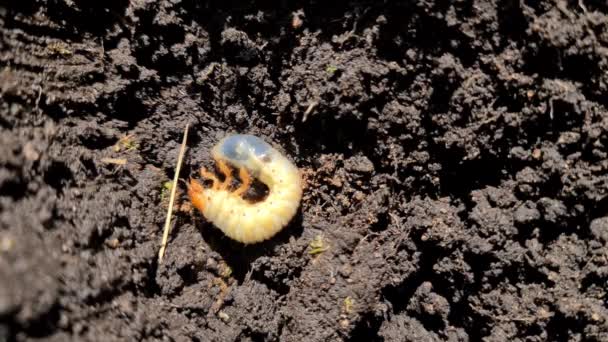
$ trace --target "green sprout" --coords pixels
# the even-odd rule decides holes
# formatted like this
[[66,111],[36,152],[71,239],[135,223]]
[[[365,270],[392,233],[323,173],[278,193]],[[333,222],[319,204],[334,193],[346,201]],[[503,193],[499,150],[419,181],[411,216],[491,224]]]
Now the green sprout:
[[232,268],[227,264],[223,262],[220,264],[219,271],[219,276],[225,279],[229,278],[232,274],[233,272]]
[[316,255],[324,252],[328,250],[330,248],[329,247],[325,242],[322,236],[321,235],[317,235],[309,244],[310,249],[307,253],[311,255]]
[[349,296],[348,296],[344,299],[343,304],[344,311],[346,314],[350,314],[353,310],[354,304],[354,300]]
[[339,69],[336,66],[332,65],[328,65],[326,69],[326,72],[331,75],[332,75]]
[[162,184],[161,195],[160,193],[161,201],[163,201],[169,195],[171,191],[173,186],[173,182],[171,181],[167,181]]

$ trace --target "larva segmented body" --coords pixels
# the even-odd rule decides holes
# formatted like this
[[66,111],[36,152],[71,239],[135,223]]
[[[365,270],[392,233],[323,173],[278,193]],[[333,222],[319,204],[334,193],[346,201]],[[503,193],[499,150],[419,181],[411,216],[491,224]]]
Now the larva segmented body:
[[[219,170],[227,176],[223,184],[213,175],[202,168],[201,175],[205,178],[213,180],[213,187],[205,188],[195,180],[191,180],[189,187],[189,195],[193,204],[204,216],[208,220],[232,239],[247,244],[259,242],[270,238],[280,231],[293,217],[297,211],[302,195],[302,181],[300,173],[296,166],[270,145],[259,138],[252,135],[244,135],[239,134],[228,136],[221,140],[212,150],[212,155],[218,164]],[[264,200],[253,203],[242,198],[251,183],[250,175],[257,178],[268,187],[268,195]],[[234,191],[229,189],[232,178],[230,170],[226,163],[238,169],[242,185]]]

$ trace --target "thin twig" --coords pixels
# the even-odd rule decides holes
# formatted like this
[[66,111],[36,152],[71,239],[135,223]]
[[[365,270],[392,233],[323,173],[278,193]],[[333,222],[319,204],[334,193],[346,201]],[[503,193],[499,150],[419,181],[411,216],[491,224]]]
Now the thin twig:
[[184,134],[182,143],[178,158],[170,196],[166,219],[164,227],[162,240],[158,258],[158,263],[161,265],[166,248],[170,227],[171,220],[174,204],[177,186],[178,179],[181,166],[185,152],[188,132],[189,125],[187,124],[184,131]]
[[304,113],[302,118],[302,122],[306,122],[308,116],[312,111],[319,103],[319,102],[315,100],[310,103],[307,109]]
[[127,159],[123,158],[102,158],[99,160],[103,163],[110,164],[122,165],[126,165],[127,163]]

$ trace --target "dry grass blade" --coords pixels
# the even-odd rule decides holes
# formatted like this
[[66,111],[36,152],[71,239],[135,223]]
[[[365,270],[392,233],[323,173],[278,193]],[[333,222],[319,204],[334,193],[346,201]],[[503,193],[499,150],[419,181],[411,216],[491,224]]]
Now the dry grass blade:
[[121,158],[102,158],[99,160],[103,163],[110,164],[122,165],[126,165],[127,163],[127,159]]
[[161,245],[159,252],[158,260],[159,264],[162,263],[163,258],[165,253],[170,228],[171,218],[173,210],[177,186],[178,179],[181,166],[185,152],[188,132],[189,125],[187,124],[184,131],[184,134],[182,143],[178,158],[170,196],[168,209],[163,231],[163,235]]

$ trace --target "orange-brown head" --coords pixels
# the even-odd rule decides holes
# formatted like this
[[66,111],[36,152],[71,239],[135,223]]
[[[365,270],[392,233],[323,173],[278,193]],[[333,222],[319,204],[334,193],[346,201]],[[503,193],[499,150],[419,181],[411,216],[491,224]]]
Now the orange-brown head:
[[188,194],[193,205],[195,207],[202,212],[204,208],[205,204],[205,197],[203,191],[204,189],[201,183],[191,178],[188,187]]

